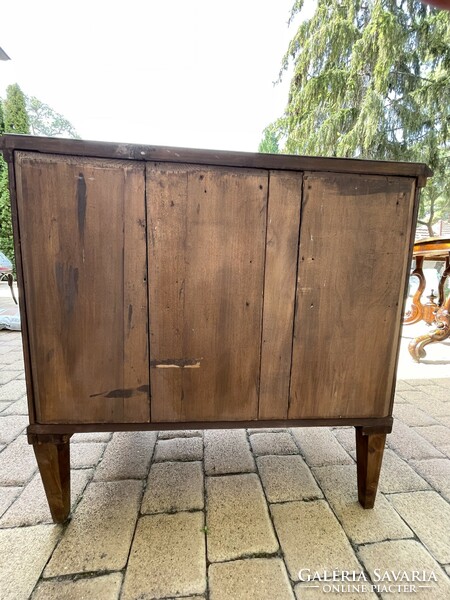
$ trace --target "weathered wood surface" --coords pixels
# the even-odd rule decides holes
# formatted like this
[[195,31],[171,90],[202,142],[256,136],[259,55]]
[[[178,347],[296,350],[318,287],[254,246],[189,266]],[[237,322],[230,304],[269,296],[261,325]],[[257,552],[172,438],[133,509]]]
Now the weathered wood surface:
[[144,166],[134,163],[20,153],[16,161],[17,195],[32,374],[38,422],[120,422],[149,420],[147,335],[145,327],[147,312],[146,255],[145,237]]
[[408,249],[413,218],[415,181],[409,178],[328,174],[305,174],[300,243],[296,317],[295,321],[289,418],[380,417],[389,414],[403,300],[403,292],[408,269]]
[[263,331],[261,355],[261,378],[258,419],[287,419],[292,353],[292,343],[297,266],[300,216],[302,188],[302,172],[284,172],[270,171],[265,273]]
[[149,164],[147,168],[150,352],[152,413],[152,422],[177,421],[249,420],[258,418],[258,403],[267,199],[267,174],[256,170],[221,168],[205,168],[187,165]]

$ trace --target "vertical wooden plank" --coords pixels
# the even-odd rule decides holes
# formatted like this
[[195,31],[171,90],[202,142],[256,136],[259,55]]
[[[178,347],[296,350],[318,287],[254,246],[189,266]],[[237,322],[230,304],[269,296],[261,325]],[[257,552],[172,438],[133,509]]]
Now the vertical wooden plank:
[[267,174],[256,170],[164,164],[148,164],[147,176],[149,228],[149,302],[152,422],[177,421],[247,420],[257,418],[259,377],[267,195]]
[[324,173],[320,174],[305,174],[300,244],[296,318],[295,322],[289,418],[385,417],[389,414],[392,378],[398,342],[397,330],[403,296],[413,212],[415,179],[410,178]]
[[302,172],[293,172],[271,171],[269,183],[268,218],[266,247],[263,322],[259,419],[287,419],[289,393],[294,315],[295,292],[297,269],[299,227],[302,186]]
[[[149,420],[148,377],[145,334],[133,329],[124,318],[130,304],[146,308],[146,282],[141,278],[145,268],[145,240],[142,234],[142,224],[133,223],[133,218],[145,223],[144,166],[131,162],[19,153],[17,159],[18,208],[24,271],[24,282],[30,331],[33,387],[35,392],[38,421],[44,423],[71,422],[120,422]],[[139,279],[132,285],[125,283],[128,269],[133,277],[139,273]],[[137,312],[141,317],[148,312],[138,307]]]

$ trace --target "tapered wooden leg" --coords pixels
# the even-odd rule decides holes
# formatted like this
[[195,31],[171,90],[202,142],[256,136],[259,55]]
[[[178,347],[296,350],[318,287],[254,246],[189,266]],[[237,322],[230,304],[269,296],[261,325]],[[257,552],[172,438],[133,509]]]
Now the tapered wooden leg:
[[34,435],[30,441],[33,446],[47,499],[52,517],[55,523],[64,523],[68,517],[70,510],[70,436],[46,436]]
[[366,509],[373,508],[376,496],[384,449],[386,437],[386,433],[376,433],[364,431],[364,427],[356,427],[357,474],[358,486],[358,498],[361,505]]

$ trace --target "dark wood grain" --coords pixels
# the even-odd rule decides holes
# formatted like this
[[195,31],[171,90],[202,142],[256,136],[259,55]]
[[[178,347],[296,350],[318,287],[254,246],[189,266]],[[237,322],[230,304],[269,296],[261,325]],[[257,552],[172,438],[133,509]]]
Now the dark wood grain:
[[392,162],[342,158],[332,158],[240,152],[184,148],[91,141],[74,140],[15,135],[6,135],[0,138],[0,148],[7,150],[25,150],[79,156],[148,161],[162,161],[169,162],[265,169],[333,172],[388,175],[412,177],[417,177],[419,187],[424,186],[427,178],[432,175],[432,171],[424,164],[420,163]]
[[261,366],[261,378],[259,408],[259,419],[282,419],[287,418],[292,351],[292,340],[298,252],[299,227],[302,187],[302,173],[270,171],[264,294],[263,329]]
[[377,491],[386,438],[386,433],[378,432],[368,432],[362,427],[355,427],[356,439],[357,467],[358,499],[363,508],[368,509],[373,508]]
[[391,385],[394,375],[404,290],[408,269],[408,248],[413,219],[415,180],[404,178],[332,174],[305,174],[300,243],[297,295],[297,310],[295,323],[289,418],[378,417],[388,415],[391,397]]
[[63,523],[67,520],[70,510],[70,503],[71,499],[70,490],[70,443],[68,439],[62,439],[65,437],[61,435],[58,443],[41,442],[35,438],[33,447],[43,484],[52,517],[55,523]]
[[[107,161],[20,153],[16,161],[19,219],[33,384],[37,416],[39,422],[149,421],[147,337],[145,327],[147,311],[145,234],[144,167],[131,162]],[[129,318],[131,305],[135,314]]]
[[267,175],[258,171],[162,164],[149,165],[147,169],[148,207],[149,288],[152,421],[237,420],[257,418],[267,195]]

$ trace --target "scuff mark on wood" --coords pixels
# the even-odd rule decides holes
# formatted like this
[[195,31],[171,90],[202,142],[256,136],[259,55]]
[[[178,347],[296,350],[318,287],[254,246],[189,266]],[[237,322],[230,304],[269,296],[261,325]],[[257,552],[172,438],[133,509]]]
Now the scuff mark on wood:
[[200,368],[202,358],[196,359],[175,359],[153,360],[150,361],[150,367],[155,368]]
[[139,393],[148,393],[149,389],[149,385],[142,385],[136,388],[115,389],[110,391],[107,391],[90,395],[91,398],[99,397],[110,398],[129,398]]
[[132,323],[133,308],[132,304],[129,304],[128,309],[128,330],[130,331]]
[[84,236],[86,213],[87,197],[86,184],[85,179],[83,173],[79,173],[78,177],[77,186],[77,205],[78,223],[78,227],[80,238],[84,245]]

